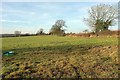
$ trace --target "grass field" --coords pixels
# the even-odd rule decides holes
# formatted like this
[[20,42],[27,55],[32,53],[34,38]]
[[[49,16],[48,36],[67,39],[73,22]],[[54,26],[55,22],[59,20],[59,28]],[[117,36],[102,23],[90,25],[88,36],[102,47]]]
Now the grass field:
[[14,51],[16,55],[8,56],[3,55],[2,61],[2,77],[5,78],[82,78],[117,78],[118,76],[118,38],[114,37],[98,37],[90,38],[72,37],[64,36],[66,37],[54,36],[31,36],[27,37],[16,37],[2,38],[2,50],[3,52],[8,51]]

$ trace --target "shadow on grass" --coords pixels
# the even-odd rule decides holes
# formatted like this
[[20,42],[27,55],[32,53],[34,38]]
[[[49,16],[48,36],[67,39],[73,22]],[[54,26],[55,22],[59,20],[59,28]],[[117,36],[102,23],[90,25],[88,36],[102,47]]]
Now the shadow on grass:
[[[103,45],[91,45],[93,44],[89,45],[85,44],[87,45],[84,44],[80,45],[70,45],[66,44],[68,45],[63,45],[49,46],[45,46],[35,47],[21,48],[11,49],[7,51],[11,51],[14,51],[15,53],[28,52],[41,51],[50,51],[57,52],[55,51],[64,52],[69,52],[73,51],[78,50],[81,52],[82,51],[83,52],[87,52],[88,49],[89,51],[89,49],[102,46]],[[1,51],[4,52],[7,50],[5,50]]]

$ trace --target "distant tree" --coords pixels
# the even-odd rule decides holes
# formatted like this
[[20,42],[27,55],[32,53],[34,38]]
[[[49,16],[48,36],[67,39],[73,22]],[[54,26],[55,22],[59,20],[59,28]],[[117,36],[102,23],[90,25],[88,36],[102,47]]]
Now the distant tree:
[[37,31],[36,35],[43,35],[44,33],[42,28],[41,28]]
[[25,36],[30,36],[30,34],[29,33],[25,33]]
[[89,31],[90,30],[86,29],[82,32],[88,33]]
[[109,26],[111,26],[115,25],[115,20],[116,20],[118,16],[117,12],[118,12],[116,7],[109,5],[103,4],[99,4],[101,5],[93,6],[92,6],[88,12],[89,14],[88,18],[84,18],[84,20],[88,26],[92,27],[92,30],[93,28],[95,32],[100,32],[101,31],[108,30]]
[[64,35],[65,33],[65,29],[62,28],[67,27],[65,24],[65,21],[63,20],[57,20],[54,25],[53,24],[51,30],[50,28],[50,33],[48,34],[59,35]]
[[16,31],[14,32],[15,36],[20,36],[21,35],[21,31]]

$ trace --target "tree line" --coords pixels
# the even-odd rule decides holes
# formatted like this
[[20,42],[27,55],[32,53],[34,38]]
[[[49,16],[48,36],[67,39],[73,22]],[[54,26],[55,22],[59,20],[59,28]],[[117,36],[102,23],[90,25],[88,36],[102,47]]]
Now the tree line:
[[[110,25],[111,26],[114,26],[116,23],[116,21],[118,17],[118,12],[116,7],[111,5],[103,4],[98,4],[100,5],[92,6],[88,11],[88,17],[83,19],[84,22],[89,26],[90,26],[91,30],[95,33],[98,34],[96,33],[104,31],[109,30]],[[57,35],[64,36],[65,34],[65,29],[63,28],[67,27],[64,20],[58,20],[54,23],[56,24],[53,24],[49,32],[49,35]],[[44,35],[47,33],[44,33],[44,30],[42,28],[38,30],[36,34],[37,35]],[[16,36],[18,36],[22,33],[20,31],[15,31]],[[88,30],[86,29],[82,32],[88,32]]]

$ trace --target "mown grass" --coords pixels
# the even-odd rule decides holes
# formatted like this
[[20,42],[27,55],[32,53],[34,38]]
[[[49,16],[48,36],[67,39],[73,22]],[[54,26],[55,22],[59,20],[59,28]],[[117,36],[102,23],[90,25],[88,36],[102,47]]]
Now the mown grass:
[[2,77],[5,78],[53,78],[81,78],[79,77],[86,78],[117,78],[118,76],[118,48],[117,50],[118,44],[118,38],[114,37],[98,37],[90,38],[76,37],[72,37],[64,36],[66,37],[54,36],[31,36],[29,37],[16,37],[6,38],[2,38],[2,42],[3,52],[6,51],[14,51],[16,54],[13,56],[5,56],[3,55],[3,69]]

